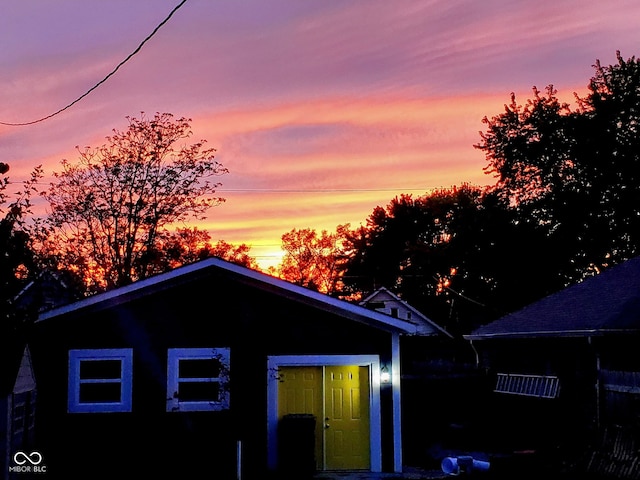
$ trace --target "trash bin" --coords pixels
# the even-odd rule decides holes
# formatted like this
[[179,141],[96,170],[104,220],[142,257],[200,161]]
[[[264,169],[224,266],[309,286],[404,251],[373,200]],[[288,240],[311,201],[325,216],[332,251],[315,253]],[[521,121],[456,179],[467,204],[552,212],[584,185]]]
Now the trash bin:
[[311,414],[287,414],[282,417],[279,424],[279,466],[282,473],[289,476],[289,478],[311,478],[315,472],[316,468],[315,455],[315,435],[316,417]]

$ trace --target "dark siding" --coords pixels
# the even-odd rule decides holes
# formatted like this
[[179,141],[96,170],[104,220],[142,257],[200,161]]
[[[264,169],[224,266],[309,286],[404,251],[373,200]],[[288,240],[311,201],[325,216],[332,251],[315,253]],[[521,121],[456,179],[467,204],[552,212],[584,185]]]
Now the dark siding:
[[[68,478],[90,478],[95,473],[115,476],[173,474],[181,478],[195,478],[203,474],[217,478],[234,478],[236,441],[242,439],[246,469],[258,471],[266,466],[266,356],[284,354],[374,354],[389,355],[390,337],[386,332],[332,315],[259,289],[221,279],[212,278],[185,285],[105,310],[47,320],[37,324],[32,352],[42,407],[39,435],[41,446],[52,476]],[[78,348],[134,348],[132,413],[66,414],[68,350]],[[179,347],[231,347],[231,407],[229,411],[215,412],[165,413],[167,349]]]
[[560,381],[560,393],[558,398],[537,398],[501,393],[492,393],[487,412],[487,427],[496,432],[498,438],[505,439],[501,448],[551,450],[584,441],[595,426],[596,414],[596,352],[585,338],[553,338],[549,339],[516,339],[475,342],[476,347],[480,350],[487,373],[487,381],[492,389],[495,385],[495,373],[510,373],[557,376]]

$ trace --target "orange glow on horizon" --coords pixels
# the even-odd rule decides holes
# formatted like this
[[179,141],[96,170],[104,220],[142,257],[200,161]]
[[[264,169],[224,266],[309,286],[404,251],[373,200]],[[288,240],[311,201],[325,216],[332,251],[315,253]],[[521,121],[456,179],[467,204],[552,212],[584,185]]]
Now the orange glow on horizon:
[[[523,2],[489,2],[481,6],[471,0],[451,2],[305,2],[286,0],[279,2],[187,2],[169,22],[160,23],[177,4],[172,0],[137,1],[52,1],[23,0],[3,9],[0,58],[0,161],[10,164],[8,195],[17,191],[36,166],[42,165],[45,175],[40,186],[45,190],[65,158],[72,164],[79,155],[74,146],[99,148],[113,132],[127,130],[127,117],[165,113],[192,119],[193,135],[185,145],[205,140],[229,174],[211,179],[222,184],[217,193],[227,201],[209,211],[208,219],[186,225],[208,230],[212,241],[251,245],[250,253],[264,266],[279,260],[281,236],[296,227],[334,232],[337,224],[363,225],[376,206],[384,207],[400,194],[419,195],[465,183],[478,186],[493,185],[496,179],[482,170],[488,165],[482,151],[474,148],[486,126],[481,119],[502,114],[513,90],[522,106],[531,98],[534,84],[542,93],[550,82],[558,89],[558,98],[574,106],[573,92],[584,95],[597,59],[604,65],[615,63],[617,50],[626,58],[636,55],[640,2],[616,0],[606,6],[577,0],[555,2],[540,21],[540,5]],[[43,198],[33,198],[35,214],[46,211]],[[137,50],[143,37],[154,32],[153,39]],[[34,121],[28,127],[15,124]]]
[[[205,138],[208,146],[216,148],[216,156],[231,173],[216,179],[223,183],[218,193],[227,200],[210,211],[207,219],[194,224],[209,231],[213,241],[222,240],[234,244],[248,244],[261,267],[276,266],[282,257],[281,236],[294,228],[310,228],[334,232],[338,225],[348,223],[354,228],[364,223],[376,206],[386,206],[394,197],[404,193],[418,196],[439,188],[447,188],[464,183],[479,185],[493,184],[493,178],[484,173],[485,160],[482,153],[473,148],[483,127],[482,118],[501,114],[509,95],[473,95],[450,98],[401,97],[395,96],[352,99],[338,97],[319,99],[304,104],[286,103],[211,113],[200,112],[193,119],[194,134],[189,143]],[[71,146],[64,157],[37,159],[45,168],[47,185],[62,158],[72,161],[78,154]],[[23,162],[11,168],[11,177],[28,178],[29,169]],[[94,148],[105,143],[106,130],[94,135],[94,142],[83,142]],[[519,94],[517,100],[523,104],[531,95]],[[117,130],[126,130],[127,123],[124,118]],[[573,90],[559,97],[563,99],[573,94]],[[5,129],[0,129],[0,139]]]

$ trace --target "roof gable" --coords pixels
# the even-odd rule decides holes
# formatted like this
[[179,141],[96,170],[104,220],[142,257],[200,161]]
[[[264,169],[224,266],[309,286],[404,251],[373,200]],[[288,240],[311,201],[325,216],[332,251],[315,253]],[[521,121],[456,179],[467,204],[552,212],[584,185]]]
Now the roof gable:
[[35,389],[35,381],[32,368],[30,351],[27,345],[10,344],[12,345],[3,345],[2,352],[0,352],[0,396],[5,396],[14,393],[19,393]]
[[64,278],[64,272],[60,272],[47,270],[43,270],[18,293],[14,299],[15,304],[20,308],[32,307],[36,306],[40,312],[62,305],[70,303],[80,297],[80,293]]
[[589,336],[620,332],[640,331],[640,256],[609,268],[601,273],[546,297],[520,310],[507,315],[464,336],[467,340],[478,340],[494,338],[512,338],[566,336]]
[[173,286],[197,281],[215,273],[223,274],[231,281],[240,282],[297,302],[381,329],[406,334],[418,334],[418,326],[403,319],[399,319],[302,287],[264,273],[234,264],[218,258],[209,258],[119,288],[85,298],[77,302],[41,313],[36,322],[48,321],[74,315],[98,311],[138,299],[150,294],[169,289]]
[[384,287],[380,287],[358,303],[365,307],[389,314],[387,310],[391,311],[392,308],[399,308],[411,313],[410,318],[406,318],[407,321],[416,325],[421,335],[431,335],[442,334],[450,338],[454,338],[451,334],[430,319],[421,312],[392,292]]
[[21,393],[33,390],[36,386],[31,359],[31,354],[27,345],[22,356],[20,365],[17,373],[16,380],[13,391],[13,393]]

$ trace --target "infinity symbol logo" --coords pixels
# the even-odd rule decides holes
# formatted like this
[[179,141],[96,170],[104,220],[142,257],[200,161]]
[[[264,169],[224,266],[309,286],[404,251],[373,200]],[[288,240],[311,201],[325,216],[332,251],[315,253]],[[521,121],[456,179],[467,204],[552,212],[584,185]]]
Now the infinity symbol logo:
[[32,465],[39,465],[42,461],[42,456],[39,452],[35,451],[32,452],[28,455],[22,451],[19,451],[14,454],[13,458],[14,462],[18,465],[24,465],[28,461]]

